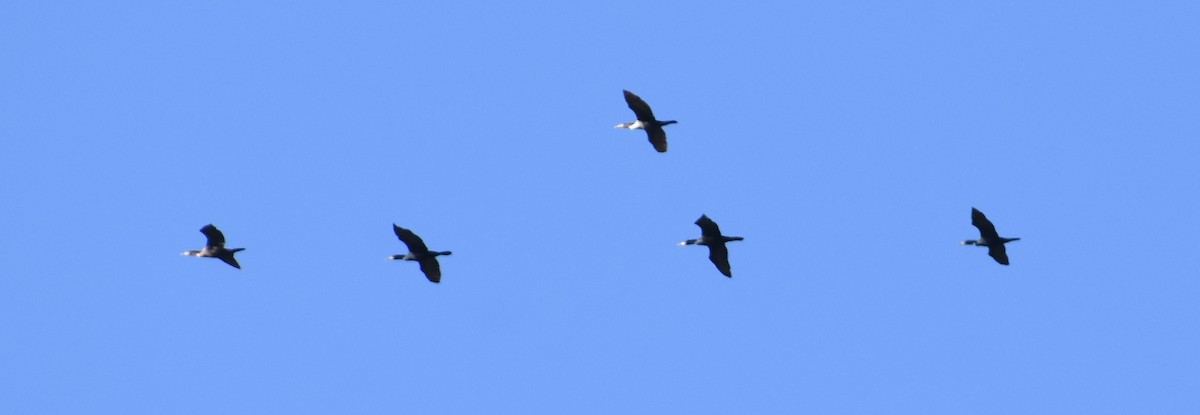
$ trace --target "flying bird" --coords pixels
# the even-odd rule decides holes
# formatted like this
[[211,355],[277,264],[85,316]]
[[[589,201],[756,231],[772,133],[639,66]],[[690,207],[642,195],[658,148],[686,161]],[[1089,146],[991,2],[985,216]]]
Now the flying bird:
[[205,248],[199,251],[191,250],[183,252],[181,255],[204,257],[217,258],[229,265],[239,269],[242,269],[234,257],[234,253],[245,250],[243,248],[225,249],[225,238],[222,232],[213,225],[209,224],[201,228],[200,232],[206,236],[207,240]]
[[984,246],[988,248],[988,254],[997,262],[1004,265],[1009,265],[1009,261],[1004,244],[1013,241],[1021,240],[1018,238],[1005,238],[999,236],[993,224],[987,219],[985,215],[976,208],[972,208],[972,224],[977,227],[980,233],[980,239],[963,241],[962,245],[969,245]]
[[421,270],[429,281],[435,283],[439,283],[441,278],[441,273],[440,266],[436,258],[438,255],[452,255],[451,251],[430,251],[426,246],[422,239],[408,229],[402,228],[393,224],[395,235],[408,247],[409,253],[402,255],[392,255],[387,258],[391,260],[395,260],[418,261]]
[[639,97],[628,90],[624,90],[624,97],[629,107],[636,115],[637,121],[629,123],[622,123],[615,126],[615,128],[638,129],[645,130],[648,136],[650,142],[658,152],[664,153],[668,150],[666,134],[662,127],[666,125],[677,123],[677,121],[672,120],[664,121],[660,121],[655,118],[649,105]]
[[728,251],[726,247],[726,242],[743,240],[742,237],[722,235],[717,224],[705,215],[703,215],[694,223],[701,228],[702,234],[700,238],[696,239],[691,239],[681,242],[679,246],[694,245],[706,245],[709,249],[709,258],[720,272],[724,275],[731,278],[731,267],[728,260]]

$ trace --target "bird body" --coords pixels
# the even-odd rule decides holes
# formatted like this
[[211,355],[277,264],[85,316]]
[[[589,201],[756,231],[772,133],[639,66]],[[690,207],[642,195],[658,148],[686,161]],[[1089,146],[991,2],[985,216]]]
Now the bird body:
[[428,249],[422,239],[416,235],[411,230],[403,228],[393,224],[394,232],[399,239],[408,247],[409,253],[402,255],[392,255],[387,258],[391,260],[397,260],[414,261],[418,262],[421,270],[428,280],[434,283],[439,283],[441,276],[440,265],[436,258],[438,256],[447,255],[451,255],[452,251],[432,251]]
[[235,259],[234,254],[243,250],[246,248],[237,248],[229,249],[225,248],[225,239],[223,233],[212,224],[208,224],[200,229],[207,239],[205,248],[201,250],[194,250],[184,251],[181,255],[200,257],[207,257],[220,259],[227,264],[236,268],[241,269],[240,265]]
[[677,123],[677,121],[669,120],[665,121],[654,120],[650,122],[636,121],[634,122],[617,124],[614,128],[624,128],[632,130],[636,130],[638,129],[645,130],[648,128],[660,128],[663,126]]
[[972,223],[980,232],[980,238],[976,240],[967,240],[962,242],[963,245],[971,245],[987,247],[989,251],[989,256],[993,257],[995,261],[1003,265],[1009,265],[1009,261],[1004,244],[1010,242],[1020,240],[1020,238],[1007,238],[999,236],[992,222],[986,218],[984,214],[976,208],[972,208]]
[[419,261],[430,258],[433,258],[437,256],[452,255],[452,251],[430,251],[422,253],[410,253],[402,255],[393,255],[388,258],[394,260]]
[[624,97],[629,107],[636,115],[638,121],[618,124],[614,128],[624,128],[632,130],[639,129],[646,131],[648,138],[650,142],[658,152],[663,153],[667,152],[667,147],[666,134],[662,127],[666,125],[677,123],[677,121],[671,120],[661,121],[656,119],[649,105],[639,97],[628,90],[624,90]]
[[681,246],[692,245],[702,245],[708,247],[710,252],[709,259],[723,275],[732,278],[731,267],[728,260],[728,251],[726,246],[726,242],[739,241],[743,240],[743,237],[722,235],[717,224],[705,215],[703,215],[694,223],[701,228],[702,234],[699,238],[686,240],[680,243]]
[[681,243],[681,245],[699,245],[706,246],[716,244],[723,244],[727,242],[744,240],[740,237],[721,236],[714,238],[701,236],[700,238],[687,240]]

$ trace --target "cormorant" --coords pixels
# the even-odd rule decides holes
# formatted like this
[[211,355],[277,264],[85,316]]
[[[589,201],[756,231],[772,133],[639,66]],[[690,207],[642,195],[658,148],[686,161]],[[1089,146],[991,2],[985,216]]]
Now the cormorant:
[[235,252],[243,251],[245,248],[226,249],[223,233],[211,224],[207,224],[199,230],[206,236],[207,240],[205,248],[199,251],[192,250],[186,251],[181,254],[190,256],[218,258],[229,265],[239,269],[241,268],[234,256]]
[[721,273],[726,276],[731,278],[731,268],[728,259],[728,252],[726,246],[726,242],[743,240],[742,237],[722,235],[717,224],[705,215],[703,215],[694,223],[702,229],[702,236],[697,239],[690,239],[680,243],[681,246],[692,245],[703,245],[708,246],[710,253],[709,258]]
[[637,122],[617,124],[614,128],[641,129],[646,131],[650,142],[658,152],[665,153],[668,147],[667,145],[666,134],[662,127],[666,125],[677,123],[677,121],[672,120],[664,121],[660,121],[655,118],[649,105],[639,97],[628,90],[624,90],[624,97],[629,107],[635,114],[637,118]]
[[1020,240],[1020,238],[1005,238],[999,236],[993,224],[987,219],[985,215],[976,208],[972,208],[972,224],[979,229],[980,235],[980,239],[963,241],[962,245],[972,245],[988,247],[988,254],[992,257],[999,263],[1005,265],[1009,265],[1009,262],[1004,244],[1008,242]]
[[391,260],[400,260],[415,261],[419,262],[420,269],[425,275],[428,280],[434,283],[439,283],[441,276],[440,266],[436,258],[438,255],[452,255],[451,251],[430,251],[426,246],[421,238],[414,234],[411,230],[403,228],[393,224],[395,235],[408,247],[409,253],[404,255],[392,255],[387,258]]

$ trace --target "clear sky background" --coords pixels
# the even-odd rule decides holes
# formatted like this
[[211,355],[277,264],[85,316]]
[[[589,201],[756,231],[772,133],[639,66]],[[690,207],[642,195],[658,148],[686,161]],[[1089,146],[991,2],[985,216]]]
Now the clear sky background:
[[[0,5],[0,413],[945,413],[1200,413],[1200,282],[1196,248],[1200,143],[1200,3],[1190,1],[856,2],[461,2],[9,2]],[[415,264],[385,260],[406,250],[391,232],[392,222],[415,230],[433,249],[451,250],[440,286],[424,280]],[[675,245],[700,234],[693,222],[703,213],[746,241],[729,244],[734,278],[721,277],[702,248]],[[636,91],[666,120],[671,151],[655,154],[642,132],[611,128],[634,118],[620,90]],[[970,207],[979,207],[1012,242],[1009,268],[958,242],[979,236],[970,223]],[[198,229],[209,222],[223,230],[245,269],[178,254],[204,245]]]

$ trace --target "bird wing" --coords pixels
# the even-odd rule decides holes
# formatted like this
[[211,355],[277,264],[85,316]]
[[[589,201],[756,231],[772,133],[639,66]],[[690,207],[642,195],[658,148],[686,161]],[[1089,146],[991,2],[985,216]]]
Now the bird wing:
[[1003,243],[996,243],[988,246],[988,251],[989,256],[993,257],[998,263],[1005,265],[1009,265],[1009,260],[1007,256],[1005,247]]
[[199,230],[207,237],[206,247],[214,247],[219,248],[223,247],[225,243],[225,239],[222,232],[217,229],[213,224],[207,224]]
[[986,217],[983,213],[972,207],[972,224],[979,229],[982,239],[989,241],[997,241],[998,243],[999,236],[993,224]]
[[441,278],[440,264],[435,257],[429,257],[419,261],[420,268],[428,280],[434,283],[439,283]]
[[668,151],[667,138],[664,129],[660,126],[646,126],[645,130],[648,136],[649,142],[653,145],[657,152],[664,153]]
[[728,277],[732,277],[730,264],[728,260],[728,251],[726,245],[723,243],[708,244],[708,246],[710,253],[709,258],[719,271],[724,275]]
[[421,238],[414,234],[411,230],[400,227],[394,224],[394,231],[396,235],[408,248],[410,252],[417,253],[421,253],[428,252],[428,249]]
[[644,122],[653,122],[655,118],[649,105],[639,97],[628,90],[624,90],[624,97],[629,107],[635,114],[638,120]]
[[241,269],[240,265],[235,258],[233,253],[228,251],[221,255],[215,256],[227,264],[236,268]]
[[701,228],[703,237],[720,237],[721,233],[717,224],[705,215],[703,215],[694,223]]

